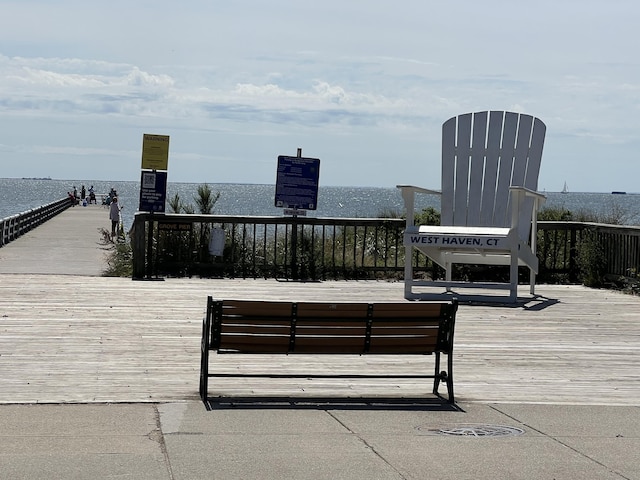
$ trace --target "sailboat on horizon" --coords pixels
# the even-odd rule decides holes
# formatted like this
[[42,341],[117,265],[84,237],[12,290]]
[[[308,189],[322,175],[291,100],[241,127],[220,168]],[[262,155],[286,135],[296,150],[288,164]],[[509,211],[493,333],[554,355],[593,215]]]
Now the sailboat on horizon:
[[565,180],[564,185],[562,191],[559,193],[565,194],[569,193],[566,181]]

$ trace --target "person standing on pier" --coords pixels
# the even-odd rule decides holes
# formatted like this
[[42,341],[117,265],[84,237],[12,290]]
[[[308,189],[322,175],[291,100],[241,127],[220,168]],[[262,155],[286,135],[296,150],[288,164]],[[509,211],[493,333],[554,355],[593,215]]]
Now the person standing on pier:
[[120,222],[120,214],[122,207],[119,205],[117,196],[114,196],[110,204],[110,211],[109,215],[111,222],[111,227],[112,225],[111,231],[112,241],[116,235],[118,226]]

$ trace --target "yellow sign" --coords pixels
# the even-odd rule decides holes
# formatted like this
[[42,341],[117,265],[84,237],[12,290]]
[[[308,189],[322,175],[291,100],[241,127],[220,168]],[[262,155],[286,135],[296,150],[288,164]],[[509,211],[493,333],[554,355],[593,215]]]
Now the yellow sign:
[[142,169],[157,170],[168,170],[169,143],[169,136],[163,135],[143,134],[142,161]]

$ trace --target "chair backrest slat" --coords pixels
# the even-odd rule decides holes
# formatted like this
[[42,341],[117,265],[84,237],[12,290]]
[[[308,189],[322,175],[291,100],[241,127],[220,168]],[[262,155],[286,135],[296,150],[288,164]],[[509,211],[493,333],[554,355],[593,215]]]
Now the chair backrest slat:
[[[479,225],[480,221],[480,213],[483,195],[484,178],[484,163],[486,151],[487,117],[486,112],[474,115],[471,144],[470,173],[468,192],[466,224]],[[478,199],[473,202],[472,199]]]
[[496,192],[498,177],[498,170],[500,163],[501,148],[503,125],[503,117],[502,112],[491,111],[490,116],[487,138],[487,143],[484,180],[481,213],[480,226],[493,226],[495,223],[494,219],[496,204]]

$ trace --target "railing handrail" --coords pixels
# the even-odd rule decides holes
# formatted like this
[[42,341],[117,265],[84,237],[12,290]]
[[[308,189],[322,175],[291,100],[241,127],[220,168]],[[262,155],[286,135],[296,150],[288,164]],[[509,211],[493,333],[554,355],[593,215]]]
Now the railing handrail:
[[356,223],[363,226],[368,225],[372,226],[387,223],[405,226],[405,220],[398,218],[364,218],[334,217],[280,216],[229,215],[207,214],[185,214],[137,212],[134,216],[144,221],[152,219],[156,221],[162,220],[183,221],[190,223],[235,223],[268,224],[282,224],[333,225],[352,225]]
[[636,235],[640,235],[640,226],[619,225],[613,224],[608,224],[593,222],[569,221],[538,221],[537,224],[539,230],[583,230],[589,228],[602,232]]
[[67,197],[17,214],[15,214],[0,220],[0,247],[16,239],[25,233],[57,215],[71,206],[71,201]]

